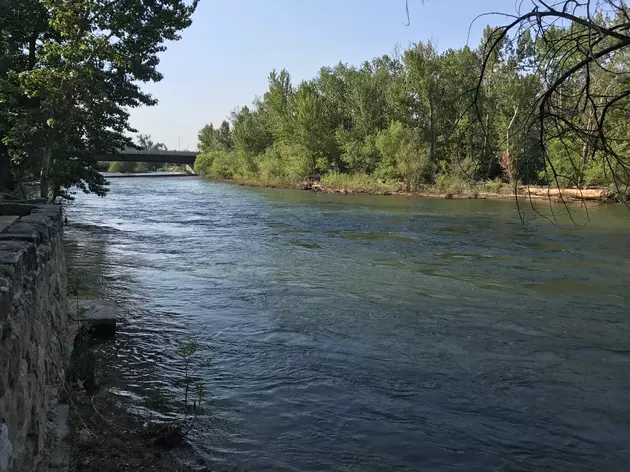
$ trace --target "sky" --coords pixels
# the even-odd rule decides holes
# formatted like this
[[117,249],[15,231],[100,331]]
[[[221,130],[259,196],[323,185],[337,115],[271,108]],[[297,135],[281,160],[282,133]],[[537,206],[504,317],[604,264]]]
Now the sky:
[[159,69],[165,78],[157,84],[144,84],[143,88],[159,100],[158,106],[137,108],[131,111],[131,125],[141,133],[151,135],[154,141],[165,143],[169,149],[196,150],[198,131],[208,123],[220,124],[238,106],[249,105],[255,96],[260,96],[266,91],[269,72],[285,68],[291,73],[293,85],[314,77],[322,66],[331,66],[341,62],[355,65],[393,51],[397,44],[403,49],[412,43],[432,39],[440,50],[478,45],[483,28],[488,24],[504,24],[505,18],[485,16],[473,24],[469,40],[469,29],[476,15],[491,11],[515,13],[515,0],[425,0],[409,0],[411,25],[406,26],[405,0],[201,0],[193,16],[192,26],[182,32],[180,41],[169,43],[167,51],[161,53]]

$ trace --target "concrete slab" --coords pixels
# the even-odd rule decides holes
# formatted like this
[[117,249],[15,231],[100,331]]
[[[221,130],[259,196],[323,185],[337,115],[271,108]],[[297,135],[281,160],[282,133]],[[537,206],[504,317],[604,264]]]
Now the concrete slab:
[[94,335],[107,337],[115,334],[117,319],[117,311],[116,302],[109,300],[78,300],[78,314],[77,311],[77,301],[70,301],[71,309],[71,317],[79,321],[82,325],[91,329]]
[[19,203],[3,201],[4,202],[0,202],[0,215],[13,215],[26,216],[30,214],[34,210],[38,208],[36,205],[30,204]]
[[10,226],[19,220],[20,217],[16,215],[0,215],[0,233],[1,233]]

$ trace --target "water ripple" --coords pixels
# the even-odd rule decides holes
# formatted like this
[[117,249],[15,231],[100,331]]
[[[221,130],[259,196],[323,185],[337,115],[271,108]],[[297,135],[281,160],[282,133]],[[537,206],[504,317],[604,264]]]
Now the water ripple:
[[282,190],[254,190],[192,179],[116,179],[107,199],[81,195],[69,211],[68,260],[72,275],[90,284],[91,295],[117,299],[123,315],[111,357],[120,385],[114,391],[138,414],[155,415],[149,400],[155,392],[173,392],[173,381],[183,374],[175,352],[179,340],[194,338],[200,342],[213,364],[203,375],[210,396],[193,437],[193,445],[213,470],[466,471],[511,470],[625,470],[630,462],[630,417],[626,403],[630,384],[630,322],[627,317],[630,246],[627,215],[610,206],[592,212],[593,223],[583,230],[566,232],[540,222],[534,237],[522,231],[512,203],[487,201],[453,202],[386,197],[320,195]]

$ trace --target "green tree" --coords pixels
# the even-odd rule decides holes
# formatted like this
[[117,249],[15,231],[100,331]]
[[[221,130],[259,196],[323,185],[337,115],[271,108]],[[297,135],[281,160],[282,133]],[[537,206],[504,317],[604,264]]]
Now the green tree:
[[290,108],[293,96],[293,91],[290,75],[286,69],[282,69],[278,74],[274,69],[270,74],[268,79],[269,83],[269,89],[264,95],[260,108],[261,115],[264,116],[265,124],[274,141],[287,142],[291,141],[293,137],[292,125],[293,125],[290,112]]
[[213,124],[211,123],[203,127],[198,134],[198,148],[203,154],[212,151],[228,151],[233,148],[232,135],[229,122],[225,119],[219,128],[215,129]]
[[232,133],[230,126],[230,123],[226,120],[224,120],[217,131],[216,136],[216,140],[221,150],[228,151],[232,150],[233,146]]
[[626,80],[630,42],[630,10],[625,0],[607,0],[599,2],[579,2],[564,0],[552,3],[534,1],[531,9],[521,9],[510,23],[496,30],[484,43],[482,82],[492,73],[494,58],[511,36],[528,32],[535,50],[526,73],[534,77],[534,70],[541,72],[536,94],[527,101],[526,108],[521,113],[525,117],[526,129],[534,130],[527,154],[540,154],[543,168],[538,174],[543,180],[555,186],[575,185],[581,188],[597,174],[600,182],[606,181],[614,186],[620,199],[627,199],[630,183],[630,163],[627,152],[627,120],[619,121],[630,109],[630,89]]
[[[106,193],[106,181],[96,169],[95,155],[114,153],[131,145],[128,109],[143,105],[155,105],[157,100],[140,88],[140,83],[160,81],[162,76],[157,70],[158,54],[164,50],[166,41],[179,39],[178,31],[189,26],[198,0],[188,5],[170,0],[147,2],[140,0],[128,0],[123,9],[108,0],[48,0],[36,1],[8,0],[3,2],[2,31],[9,31],[11,42],[3,41],[2,47],[8,52],[8,60],[3,64],[0,86],[0,101],[2,105],[2,139],[14,174],[26,169],[40,181],[40,192],[43,197],[70,197],[69,190],[73,186],[102,195]],[[14,19],[29,18],[22,23]],[[6,14],[13,15],[11,20],[6,20]]]
[[267,127],[264,112],[259,109],[258,103],[254,103],[254,108],[251,109],[246,106],[233,112],[232,117],[232,137],[234,145],[234,149],[238,152],[242,153],[249,157],[255,156],[265,151],[273,143],[273,136]]
[[116,161],[111,161],[109,165],[108,172],[113,173],[121,173],[122,171],[122,167],[120,162]]

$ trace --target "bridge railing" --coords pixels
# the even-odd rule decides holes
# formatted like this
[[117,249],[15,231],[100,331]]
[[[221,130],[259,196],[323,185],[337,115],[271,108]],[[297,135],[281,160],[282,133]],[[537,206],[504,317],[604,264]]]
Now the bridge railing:
[[129,148],[119,152],[120,155],[136,155],[141,154],[164,155],[173,155],[184,156],[188,157],[197,156],[200,152],[190,151],[179,151],[169,150],[147,149],[138,150],[136,149]]

